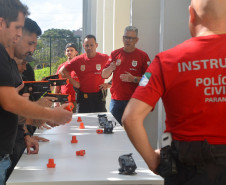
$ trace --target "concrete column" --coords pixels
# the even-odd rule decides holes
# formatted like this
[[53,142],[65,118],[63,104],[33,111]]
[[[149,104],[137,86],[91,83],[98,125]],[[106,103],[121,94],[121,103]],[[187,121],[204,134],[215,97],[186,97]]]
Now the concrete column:
[[[139,40],[136,46],[138,48],[146,52],[149,56],[151,60],[153,59],[155,55],[159,52],[159,40],[160,34],[159,36],[160,18],[160,1],[158,0],[133,0],[132,7],[132,25],[137,27],[138,29],[138,34]],[[158,105],[157,105],[153,112],[152,112],[148,115],[144,121],[144,126],[149,137],[149,142],[151,143],[152,147],[157,148],[158,136]]]
[[132,14],[132,25],[137,27],[138,28],[139,42],[137,43],[137,47],[145,51],[149,56],[151,60],[153,59],[155,55],[159,52],[159,38],[160,18],[160,0],[133,0],[132,9],[133,7]]
[[103,37],[104,31],[104,0],[97,0],[97,10],[98,10],[96,14],[96,25],[97,23],[96,30],[96,36],[98,44],[98,46],[97,51],[103,53],[103,49],[104,35]]
[[123,36],[125,27],[130,25],[130,22],[131,0],[115,0],[114,7],[114,23],[113,30],[114,28],[113,43],[113,50],[123,47],[122,36]]
[[96,0],[83,0],[83,37],[87,35],[87,34],[91,34],[96,35],[96,7],[97,9],[96,4]]
[[104,6],[103,17],[104,15],[103,22],[103,53],[110,54],[113,48],[112,49],[113,37],[113,10],[114,0],[104,0]]

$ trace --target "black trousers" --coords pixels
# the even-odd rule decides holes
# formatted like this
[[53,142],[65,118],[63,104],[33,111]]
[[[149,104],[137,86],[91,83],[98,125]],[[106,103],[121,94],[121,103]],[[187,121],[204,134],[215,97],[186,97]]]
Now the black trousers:
[[172,148],[174,152],[174,159],[175,159],[178,172],[176,175],[169,176],[164,179],[165,180],[164,184],[167,185],[226,185],[226,145],[209,145],[206,141],[196,142],[176,142],[178,141],[172,143]]
[[77,97],[77,107],[78,113],[85,113],[102,112],[107,112],[106,107],[106,102],[104,93],[101,92],[103,91],[100,91],[96,93],[86,93],[79,91]]

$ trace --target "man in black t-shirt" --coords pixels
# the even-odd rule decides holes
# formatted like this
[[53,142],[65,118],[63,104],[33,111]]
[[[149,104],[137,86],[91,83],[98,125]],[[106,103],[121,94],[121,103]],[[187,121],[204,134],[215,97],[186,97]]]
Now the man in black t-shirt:
[[[22,80],[18,74],[17,64],[11,60],[5,48],[9,47],[21,36],[21,32],[24,22],[24,18],[28,13],[27,8],[18,2],[14,2],[10,1],[0,1],[0,61],[0,91],[5,90],[1,87],[17,87],[22,84]],[[4,100],[5,99],[1,98],[0,103],[0,146],[0,185],[5,184],[5,174],[7,169],[10,165],[9,155],[12,151],[12,147],[15,139],[17,126],[17,116],[14,114],[5,110],[2,105]],[[14,11],[18,13],[11,16]]]
[[[37,42],[37,37],[41,35],[41,30],[37,23],[29,18],[26,18],[25,21],[23,29],[21,38],[18,41],[14,46],[8,49],[9,54],[14,52],[14,60],[16,61],[19,73],[22,77],[22,73],[26,68],[26,64],[28,60],[32,58],[30,54],[32,54],[36,48]],[[6,179],[7,180],[16,165],[24,151],[27,146],[27,153],[30,154],[37,154],[39,150],[39,147],[38,140],[32,138],[31,136],[34,132],[30,133],[27,128],[24,124],[26,120],[26,118],[19,116],[18,126],[16,138],[15,143],[13,148],[13,152],[10,156],[11,164],[10,168],[7,170]],[[32,128],[32,126],[30,125],[26,125],[30,128]],[[28,56],[24,59],[23,59],[26,55]],[[45,141],[47,140],[42,140]]]
[[[18,94],[18,91],[21,87],[21,83],[19,79],[17,79],[18,72],[16,64],[10,59],[14,56],[10,57],[5,48],[9,48],[18,41],[21,36],[22,32],[22,28],[24,25],[25,18],[28,14],[27,8],[18,0],[0,0],[0,185],[5,184],[5,174],[7,169],[10,165],[10,161],[9,156],[12,152],[16,134],[18,118],[17,115],[20,115],[28,118],[48,120],[59,124],[63,124],[71,120],[72,113],[64,109],[69,105],[65,104],[58,108],[52,109],[40,106],[35,103],[33,103]],[[13,55],[13,52],[9,54]]]

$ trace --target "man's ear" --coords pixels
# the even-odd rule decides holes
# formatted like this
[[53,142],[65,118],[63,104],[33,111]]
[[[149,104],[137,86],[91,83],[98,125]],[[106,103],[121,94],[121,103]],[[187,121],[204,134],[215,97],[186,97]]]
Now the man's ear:
[[4,19],[1,17],[0,18],[0,30],[3,26]]
[[96,49],[98,47],[98,43],[96,43]]
[[196,15],[194,8],[191,6],[189,6],[189,12],[190,16],[189,19],[190,23],[194,24],[195,20],[195,13]]
[[139,40],[139,38],[137,36],[136,43],[136,45]]

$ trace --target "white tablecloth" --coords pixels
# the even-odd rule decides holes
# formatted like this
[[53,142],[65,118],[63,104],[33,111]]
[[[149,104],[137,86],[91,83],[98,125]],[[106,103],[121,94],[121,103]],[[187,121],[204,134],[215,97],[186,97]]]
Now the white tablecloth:
[[[118,124],[114,129],[112,134],[97,134],[95,130],[99,129],[97,114],[91,113],[93,114],[74,114],[72,121],[68,124],[64,125],[48,130],[37,130],[36,135],[47,138],[51,142],[40,142],[39,154],[31,155],[23,154],[19,162],[7,182],[7,185],[20,185],[24,184],[45,185],[51,184],[66,185],[77,184],[75,185],[91,184],[95,185],[108,184],[112,185],[117,184],[153,184],[151,185],[163,184],[163,179],[150,171],[141,157],[130,142],[123,128]],[[118,173],[119,164],[117,159],[120,155],[132,153],[137,167],[135,175],[122,175]],[[56,168],[47,168],[48,159],[53,158],[56,165]],[[85,129],[79,129],[80,124],[77,120],[78,116],[81,116]],[[83,156],[76,156],[76,151],[80,150],[85,150],[86,154]],[[77,137],[78,143],[71,144],[71,140],[74,135]],[[110,113],[106,113],[109,120],[115,121]]]

